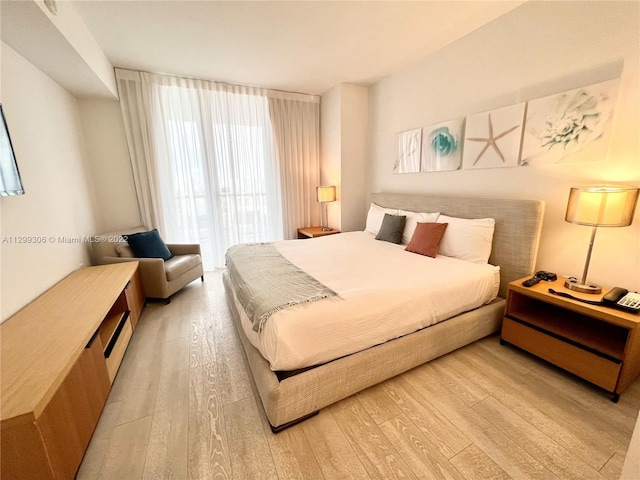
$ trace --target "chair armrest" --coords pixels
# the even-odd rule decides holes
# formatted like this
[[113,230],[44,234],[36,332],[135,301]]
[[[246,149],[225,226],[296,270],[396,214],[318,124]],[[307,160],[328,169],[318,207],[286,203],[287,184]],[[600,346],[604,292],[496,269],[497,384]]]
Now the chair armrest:
[[139,267],[142,277],[148,276],[151,278],[166,278],[164,267],[164,260],[160,258],[149,258],[127,257],[103,257],[103,263],[119,263],[135,261],[139,262]]
[[200,244],[166,244],[172,254],[174,255],[197,254],[201,255],[201,251]]
[[140,263],[140,270],[143,280],[147,277],[151,280],[160,278],[166,280],[166,277],[164,265],[164,260],[160,258],[137,258],[133,258]]

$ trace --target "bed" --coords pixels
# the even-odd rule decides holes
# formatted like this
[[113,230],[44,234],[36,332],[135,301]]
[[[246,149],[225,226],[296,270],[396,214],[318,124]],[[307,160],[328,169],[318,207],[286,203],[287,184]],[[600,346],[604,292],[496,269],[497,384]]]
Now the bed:
[[[425,300],[437,312],[412,319],[412,310],[406,308],[407,298],[397,302],[400,308],[388,313],[391,325],[404,325],[405,330],[386,333],[349,350],[338,341],[314,341],[321,330],[306,336],[312,340],[301,350],[310,352],[310,357],[300,360],[293,349],[291,355],[281,346],[257,343],[259,335],[269,337],[269,322],[254,328],[238,299],[238,287],[232,283],[228,270],[223,276],[227,300],[256,388],[273,431],[277,432],[314,414],[320,409],[355,393],[493,333],[499,329],[504,307],[507,285],[510,281],[531,274],[534,269],[544,207],[542,202],[532,200],[456,197],[377,193],[371,195],[371,202],[386,208],[418,212],[438,212],[442,215],[467,219],[493,218],[495,223],[488,265],[472,269],[471,275],[478,271],[479,280],[472,281],[486,284],[481,293],[470,295],[475,303],[449,318],[435,318],[443,315],[448,316],[435,299]],[[300,252],[304,244],[312,245],[326,255],[328,248],[339,250],[352,242],[387,249],[394,260],[407,253],[397,253],[390,249],[402,250],[383,242],[367,240],[364,232],[336,235],[331,243],[322,239],[289,241],[279,247],[303,265],[308,262]],[[313,319],[313,310],[329,305],[331,314],[325,316],[335,321],[330,330],[341,328],[340,310],[335,310],[343,299],[327,298],[307,305],[303,310]],[[460,262],[439,257],[439,263],[446,264],[444,271],[463,267]],[[397,291],[381,292],[389,301],[407,290],[407,284]],[[361,305],[361,323],[376,316]],[[331,345],[331,352],[310,348],[314,345]],[[314,273],[322,283],[323,269],[315,266]],[[369,325],[378,325],[374,321],[361,329],[369,335]],[[293,306],[290,311],[301,310],[299,306]],[[499,268],[499,277],[491,273]],[[418,296],[417,289],[408,295]]]

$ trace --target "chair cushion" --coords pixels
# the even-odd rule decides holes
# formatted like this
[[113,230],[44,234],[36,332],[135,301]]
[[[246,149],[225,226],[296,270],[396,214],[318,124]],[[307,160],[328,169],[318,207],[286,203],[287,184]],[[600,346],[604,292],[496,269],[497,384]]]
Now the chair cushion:
[[156,228],[148,232],[143,232],[123,235],[136,257],[141,258],[161,258],[166,261],[172,258],[172,255],[167,246],[160,236]]
[[193,268],[201,264],[201,256],[197,254],[189,254],[185,255],[178,255],[174,256],[169,260],[165,261],[165,268],[167,281],[171,281]]

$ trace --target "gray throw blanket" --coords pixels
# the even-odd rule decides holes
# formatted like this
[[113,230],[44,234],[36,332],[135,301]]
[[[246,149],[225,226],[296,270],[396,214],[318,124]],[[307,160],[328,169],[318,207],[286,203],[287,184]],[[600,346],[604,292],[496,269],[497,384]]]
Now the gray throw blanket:
[[292,263],[279,253],[273,244],[268,243],[239,244],[229,248],[226,254],[226,264],[230,278],[235,288],[238,299],[252,322],[253,331],[261,331],[264,323],[272,314],[286,307],[306,303],[325,298],[338,296],[335,292],[324,285]]

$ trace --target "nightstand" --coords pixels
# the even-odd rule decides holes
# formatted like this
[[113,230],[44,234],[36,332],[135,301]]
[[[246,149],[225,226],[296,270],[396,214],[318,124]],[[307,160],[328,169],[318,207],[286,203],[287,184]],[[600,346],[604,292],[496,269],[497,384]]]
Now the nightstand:
[[[522,281],[528,277],[509,283],[505,313],[502,326],[500,342],[514,345],[613,393],[612,401],[617,402],[620,395],[640,373],[640,315],[611,308],[588,304],[551,294],[548,288],[592,301],[601,301],[602,295],[581,294],[564,288],[564,278],[551,282],[542,281],[529,288],[522,286]],[[604,295],[610,288],[603,288]]]
[[310,227],[298,228],[297,232],[298,236],[298,239],[313,238],[340,233],[340,231],[336,229],[325,231],[319,225],[314,227]]

